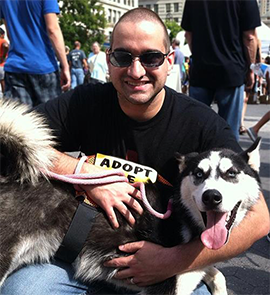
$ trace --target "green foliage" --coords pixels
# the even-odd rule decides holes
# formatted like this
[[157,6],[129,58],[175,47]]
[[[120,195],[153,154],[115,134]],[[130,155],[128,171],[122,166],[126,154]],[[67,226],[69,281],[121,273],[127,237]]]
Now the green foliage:
[[171,42],[172,40],[172,39],[176,37],[177,33],[178,33],[183,30],[180,25],[177,24],[177,22],[169,20],[165,20],[165,24],[168,29],[170,30],[170,35],[169,35]]
[[91,50],[91,46],[94,41],[98,42],[102,45],[105,40],[104,29],[106,25],[105,11],[101,4],[97,3],[97,0],[63,0],[59,2],[61,14],[59,17],[59,21],[66,45],[73,49],[75,41],[79,41],[82,45],[82,49],[84,50],[87,55]]

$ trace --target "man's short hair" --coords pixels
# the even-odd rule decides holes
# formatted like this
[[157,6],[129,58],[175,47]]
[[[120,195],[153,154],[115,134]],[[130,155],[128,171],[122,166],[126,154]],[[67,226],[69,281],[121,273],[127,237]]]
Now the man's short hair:
[[99,46],[97,47],[101,47],[99,43],[99,42],[96,41],[92,43],[92,46],[96,44],[97,45]]
[[80,47],[81,45],[82,44],[78,41],[75,41],[74,44],[75,49],[76,47]]
[[176,45],[177,46],[181,45],[180,44],[180,41],[178,39],[174,38],[172,41],[172,43]]
[[122,22],[126,22],[130,21],[134,23],[142,21],[151,21],[156,23],[160,25],[162,28],[164,32],[164,45],[166,52],[169,52],[170,48],[170,41],[167,29],[165,25],[159,16],[153,11],[147,8],[141,7],[140,7],[128,11],[120,17],[120,18],[114,27],[111,37],[111,48],[114,41],[114,33],[118,25]]

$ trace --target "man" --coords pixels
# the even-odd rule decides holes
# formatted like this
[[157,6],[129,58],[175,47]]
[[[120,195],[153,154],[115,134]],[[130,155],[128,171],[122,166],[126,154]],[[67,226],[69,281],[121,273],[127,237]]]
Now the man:
[[[164,178],[174,185],[178,172],[178,168],[174,156],[176,151],[184,154],[195,151],[199,152],[213,147],[224,146],[240,151],[240,148],[225,122],[210,108],[164,86],[175,58],[170,49],[170,42],[166,28],[161,20],[153,11],[143,8],[138,8],[125,13],[116,25],[112,34],[111,47],[107,54],[108,65],[112,83],[83,85],[58,98],[38,107],[38,110],[46,115],[60,142],[59,149],[63,151],[73,151],[79,149],[89,156],[100,153],[125,159],[154,168]],[[115,278],[142,286],[154,284],[174,275],[233,257],[250,247],[255,241],[268,233],[269,215],[262,195],[260,200],[240,225],[232,231],[229,243],[218,251],[207,250],[198,238],[187,244],[171,248],[166,248],[144,241],[137,242],[120,246],[121,251],[128,252],[128,256],[108,261],[106,266],[110,267],[115,266],[120,268]],[[55,263],[30,266],[18,270],[8,278],[2,290],[2,294],[40,294],[86,294],[87,290],[90,294],[127,294],[104,283],[98,283],[88,286],[74,279],[72,266],[56,260]],[[142,209],[136,199],[141,199],[140,192],[127,183],[116,183],[107,185],[83,187],[88,196],[97,204],[104,209],[111,223],[115,228],[119,227],[115,213],[115,209],[124,215],[130,224],[134,224],[135,220],[129,209],[131,208],[141,213]],[[78,160],[56,150],[57,157],[53,170],[58,173],[73,173]],[[93,173],[103,169],[95,165],[84,163],[81,172]],[[194,294],[209,294],[205,285],[201,284]],[[255,224],[261,224],[254,232],[249,230]]]
[[184,55],[181,51],[179,47],[180,43],[180,41],[176,39],[175,38],[172,42],[172,47],[174,50],[175,51],[174,56],[174,64],[178,64],[179,65],[180,73],[181,85],[185,84],[184,83],[185,77],[185,65],[184,67],[185,59]]
[[181,27],[186,31],[186,37],[192,53],[192,64],[190,78],[190,96],[210,106],[213,100],[216,100],[219,108],[218,114],[225,119],[232,129],[236,139],[239,139],[239,131],[243,102],[244,86],[246,77],[247,88],[251,90],[254,78],[249,68],[250,64],[255,62],[257,44],[255,32],[255,28],[261,25],[258,7],[256,0],[247,1],[243,0],[232,1],[228,0],[220,1],[214,1],[202,0],[198,1],[190,0],[186,0]]
[[5,89],[4,78],[4,64],[6,59],[8,55],[9,44],[8,43],[4,38],[5,38],[5,32],[1,27],[0,30],[0,83],[2,92],[3,94]]
[[101,51],[100,45],[97,41],[92,44],[92,52],[89,56],[87,61],[89,66],[90,73],[92,78],[97,79],[104,83],[107,81],[108,68],[106,60],[106,55],[105,53]]
[[77,86],[83,84],[85,75],[84,73],[84,69],[88,71],[88,66],[86,60],[86,56],[83,50],[81,50],[81,44],[79,41],[75,41],[74,45],[74,49],[69,53],[68,57],[69,63],[71,70],[71,88],[73,89]]
[[63,92],[70,88],[70,74],[68,65],[65,54],[64,42],[61,30],[58,23],[57,14],[59,14],[59,8],[56,0],[38,0],[34,1],[28,0],[15,0],[13,1],[1,0],[0,13],[0,18],[4,19],[10,41],[10,46],[9,55],[5,65],[5,82],[6,86],[5,93],[5,97],[10,98],[15,98],[32,106],[45,102],[61,94],[60,80],[57,62],[55,56],[55,52],[61,65],[61,80]]

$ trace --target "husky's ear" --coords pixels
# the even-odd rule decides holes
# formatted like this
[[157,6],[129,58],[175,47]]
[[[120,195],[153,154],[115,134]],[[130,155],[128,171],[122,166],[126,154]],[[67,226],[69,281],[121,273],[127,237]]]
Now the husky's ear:
[[258,137],[252,145],[245,151],[240,154],[240,155],[248,164],[251,168],[258,172],[259,172],[260,164],[260,155],[259,151],[261,143],[261,137]]
[[186,155],[182,155],[178,153],[175,153],[175,157],[178,162],[179,171],[181,174],[186,167],[186,163],[192,158],[193,158],[199,154],[196,152],[192,152],[194,153],[190,153]]

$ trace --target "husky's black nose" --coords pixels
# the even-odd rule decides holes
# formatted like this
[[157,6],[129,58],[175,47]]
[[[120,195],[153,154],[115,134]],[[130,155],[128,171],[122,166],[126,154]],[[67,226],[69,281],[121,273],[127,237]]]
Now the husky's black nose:
[[203,193],[202,198],[203,203],[205,204],[207,209],[213,209],[219,205],[222,201],[222,196],[219,191],[218,191],[214,189],[212,190],[207,190]]

